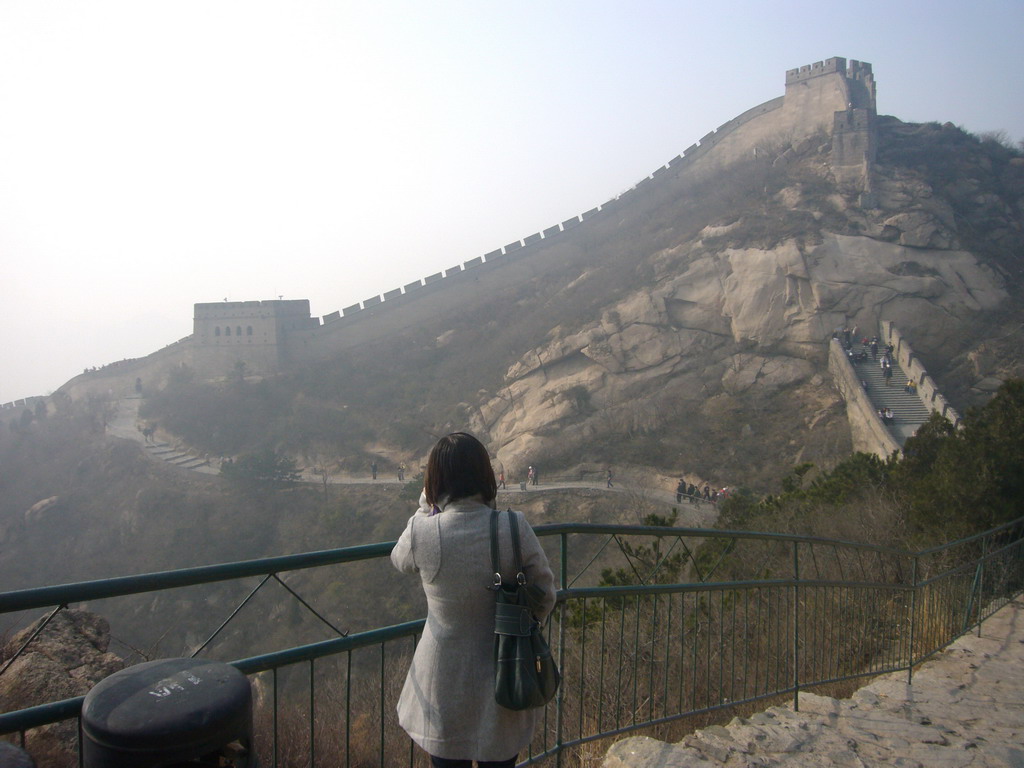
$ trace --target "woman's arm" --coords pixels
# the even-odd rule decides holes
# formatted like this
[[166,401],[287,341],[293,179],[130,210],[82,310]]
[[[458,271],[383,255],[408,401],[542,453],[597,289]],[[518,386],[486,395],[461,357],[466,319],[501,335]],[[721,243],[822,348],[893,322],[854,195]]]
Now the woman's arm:
[[401,535],[391,553],[391,560],[395,568],[404,573],[414,573],[418,570],[413,553],[414,525],[416,518],[415,513],[408,521],[405,529]]
[[421,491],[417,510],[408,521],[406,527],[391,553],[391,559],[394,566],[399,570],[405,573],[413,573],[419,570],[414,554],[414,525],[417,517],[431,517],[432,508],[426,501],[425,491]]
[[544,595],[537,618],[543,622],[556,604],[556,590],[554,576],[548,560],[532,527],[521,512],[515,512],[520,518],[519,530],[525,571],[528,579],[531,584],[543,589]]

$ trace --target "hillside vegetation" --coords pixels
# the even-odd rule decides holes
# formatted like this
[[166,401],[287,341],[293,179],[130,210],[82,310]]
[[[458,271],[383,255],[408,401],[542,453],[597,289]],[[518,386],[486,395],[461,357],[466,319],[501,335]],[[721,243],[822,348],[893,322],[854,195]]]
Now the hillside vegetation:
[[[84,413],[39,419],[19,435],[0,434],[0,464],[7,493],[0,500],[0,582],[13,589],[391,540],[396,539],[415,504],[417,485],[288,485],[237,481],[180,470],[145,457],[137,443],[107,438]],[[721,505],[720,528],[798,533],[919,549],[1007,522],[1019,516],[1024,490],[1024,380],[1009,381],[986,406],[969,412],[960,431],[937,416],[906,445],[906,458],[885,460],[856,453],[827,470],[803,463],[779,479],[778,492],[762,496],[740,487]],[[251,586],[236,585],[178,590],[96,606],[110,618],[122,654],[137,648],[152,656],[181,654],[197,647]],[[350,632],[417,617],[423,609],[419,595],[394,591],[395,576],[386,561],[319,570],[285,579],[334,625]],[[675,512],[638,491],[624,494],[576,491],[502,495],[498,504],[524,508],[533,524],[573,521],[689,525],[685,503]],[[331,636],[332,632],[278,589],[268,589],[210,650],[217,657],[230,658]],[[6,628],[32,617],[6,616]]]
[[872,207],[835,183],[829,164],[829,139],[825,134],[794,144],[781,140],[708,182],[679,183],[608,215],[572,259],[525,283],[508,285],[483,309],[452,311],[372,345],[259,382],[229,375],[223,383],[198,383],[187,369],[180,370],[144,406],[143,415],[180,440],[213,455],[233,455],[272,445],[304,464],[351,472],[376,460],[386,472],[403,462],[416,466],[439,434],[468,426],[486,441],[513,479],[533,463],[558,474],[595,471],[610,465],[632,469],[669,489],[682,471],[717,485],[745,484],[766,492],[791,466],[807,461],[831,467],[851,451],[844,410],[825,369],[826,340],[836,325],[859,325],[863,333],[876,333],[878,319],[894,320],[958,407],[983,403],[1005,378],[1022,375],[1024,156],[999,141],[979,139],[949,125],[912,125],[880,117]]
[[[853,457],[845,408],[826,370],[826,341],[835,325],[858,324],[869,334],[881,318],[894,320],[957,407],[984,404],[1003,381],[1022,376],[1024,159],[997,141],[982,141],[951,126],[914,126],[881,118],[873,206],[836,184],[829,165],[829,137],[777,142],[711,181],[660,187],[585,229],[578,254],[530,281],[510,285],[482,309],[452,312],[342,356],[261,380],[232,369],[221,382],[201,382],[185,367],[146,393],[140,417],[159,426],[159,436],[217,457],[282,457],[330,475],[367,475],[372,460],[387,477],[404,461],[412,478],[437,435],[467,427],[485,440],[512,485],[538,464],[543,476],[594,477],[608,467],[639,492],[674,490],[678,477],[746,490],[733,496],[724,522],[744,528],[795,529],[856,539],[956,535],[1012,516],[1020,497],[1020,487],[994,485],[994,466],[1008,478],[1019,465],[1017,417],[981,415],[999,426],[946,435],[937,421],[921,433],[900,465]],[[0,580],[9,589],[388,540],[397,537],[414,501],[397,488],[308,484],[268,487],[193,473],[152,462],[136,444],[103,436],[113,401],[71,401],[57,397],[50,412],[12,414],[0,436]],[[215,590],[190,596],[162,595],[117,607],[110,619],[134,646],[174,654],[201,642],[203,629],[240,595]],[[338,626],[354,630],[371,619],[416,617],[416,607],[378,589],[356,589],[335,573],[305,583]],[[635,522],[669,510],[600,496],[547,497],[527,505],[533,522],[568,520]],[[266,609],[278,622],[221,638],[223,652],[250,651],[251,634],[272,647],[278,630],[293,640],[319,637],[324,628],[301,611],[272,602]],[[160,614],[185,629],[171,648],[151,617]],[[826,497],[844,482],[857,493]],[[1003,503],[999,508],[978,504],[978,496]],[[957,449],[933,449],[939,437]],[[369,571],[358,578],[388,583]]]
[[[105,436],[101,419],[81,408],[32,420],[21,432],[0,431],[0,571],[4,591],[396,540],[416,506],[419,489],[413,477],[408,484],[296,484],[207,475],[177,468],[147,456],[139,442]],[[81,606],[109,618],[117,653],[133,657],[137,649],[150,657],[187,655],[197,648],[258,582],[254,579],[227,585],[179,589]],[[422,616],[422,593],[394,588],[399,577],[386,559],[282,575],[284,580],[336,627],[347,633]],[[280,585],[270,583],[203,655],[229,659],[335,636],[334,632],[288,596]],[[522,497],[502,494],[498,503],[524,509],[534,524],[567,521],[633,523],[649,510],[643,499],[589,492],[551,492]],[[0,616],[0,635],[39,616],[34,613]]]
[[824,473],[809,464],[798,465],[781,483],[781,492],[758,497],[746,491],[735,494],[721,505],[720,527],[747,530],[771,530],[897,546],[917,550],[967,536],[1016,520],[1024,513],[1020,503],[1024,496],[1024,380],[1008,380],[985,407],[970,410],[959,431],[936,413],[904,446],[904,455],[882,460],[870,454],[856,453]]

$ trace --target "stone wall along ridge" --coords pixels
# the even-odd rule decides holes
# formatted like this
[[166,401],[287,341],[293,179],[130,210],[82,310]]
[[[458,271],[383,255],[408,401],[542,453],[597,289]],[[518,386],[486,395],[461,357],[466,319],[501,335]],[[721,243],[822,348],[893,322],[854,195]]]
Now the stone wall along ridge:
[[461,275],[465,271],[494,263],[500,259],[504,262],[512,253],[522,257],[530,247],[542,242],[551,240],[559,234],[577,225],[585,218],[598,212],[600,208],[596,208],[582,214],[482,255],[384,293],[369,297],[359,302],[323,316],[316,321],[322,326],[333,325],[352,318],[367,309],[386,305],[393,306],[414,294],[421,295],[420,289],[426,287],[439,287],[440,283],[446,279]]
[[[650,182],[665,176],[679,176],[696,160],[709,153],[724,138],[746,124],[783,107],[786,96],[779,96],[749,109],[705,135],[674,158],[615,197],[585,212],[478,257],[430,276],[323,316],[321,325],[335,324],[368,308],[403,300],[419,288],[458,274],[467,269],[494,263],[515,254],[521,256],[533,246],[547,242],[592,217],[628,201],[631,193],[641,189]],[[871,77],[871,64],[851,60],[849,68],[845,58],[835,57],[787,71],[786,86],[829,74],[842,74],[848,77],[862,79]]]
[[849,364],[846,353],[839,339],[831,339],[829,346],[828,368],[838,389],[846,404],[848,420],[850,424],[854,450],[874,454],[884,460],[893,454],[901,452],[901,447],[882,421],[865,391],[853,367]]
[[[289,323],[279,329],[285,334],[278,339],[283,363],[291,354],[316,356],[380,336],[402,322],[415,322],[416,312],[409,304],[413,301],[425,312],[447,288],[485,281],[491,285],[500,280],[494,266],[514,280],[533,273],[550,259],[567,258],[578,236],[566,233],[603,213],[636,203],[676,183],[716,171],[745,155],[767,137],[799,128],[805,132],[834,124],[833,109],[847,109],[850,77],[870,79],[870,66],[854,61],[849,69],[844,58],[834,57],[786,73],[786,94],[761,103],[731,119],[686,148],[684,152],[619,195],[598,206],[494,250],[418,280],[319,317],[307,317],[300,327]],[[224,305],[197,305],[197,320],[208,310],[213,313],[225,311]],[[238,308],[261,313],[260,302],[241,302]],[[386,313],[391,320],[372,332]],[[393,314],[392,310],[408,305],[410,310]],[[197,336],[193,346],[208,347]],[[194,365],[201,368],[201,360],[194,358]],[[351,337],[356,326],[362,330]],[[142,358],[153,364],[154,357]]]
[[43,396],[32,396],[30,397],[24,398],[0,404],[0,410],[8,410],[34,406],[37,402],[47,399]]

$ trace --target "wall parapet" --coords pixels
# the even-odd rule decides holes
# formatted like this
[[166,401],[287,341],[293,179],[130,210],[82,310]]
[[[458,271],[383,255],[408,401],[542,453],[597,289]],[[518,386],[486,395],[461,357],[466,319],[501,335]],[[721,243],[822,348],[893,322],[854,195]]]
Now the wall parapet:
[[833,57],[786,71],[786,85],[804,81],[812,78],[834,73],[846,73],[846,59],[842,57]]
[[[597,215],[626,202],[631,193],[643,189],[649,182],[669,176],[677,176],[689,165],[709,152],[726,136],[752,120],[780,108],[784,105],[785,96],[779,96],[749,109],[710,132],[682,153],[641,179],[625,191],[602,204],[566,220],[478,257],[405,287],[386,292],[381,300],[379,296],[345,308],[340,311],[340,319],[353,316],[369,306],[385,305],[408,294],[410,289],[452,276],[473,266],[485,265],[499,258],[514,254],[518,256],[532,246],[545,243]],[[328,317],[335,323],[339,318],[332,312]]]
[[959,427],[961,422],[961,416],[941,393],[937,385],[909,343],[895,326],[893,321],[882,320],[880,324],[881,338],[894,346],[894,358],[896,363],[907,373],[908,377],[917,383],[917,394],[928,409],[941,415],[951,422],[954,426]]
[[[743,112],[706,134],[697,142],[613,198],[582,213],[445,270],[369,298],[312,320],[308,328],[333,335],[347,326],[349,322],[384,312],[407,302],[410,293],[415,291],[418,298],[463,281],[467,270],[527,258],[552,241],[562,238],[566,232],[595,217],[623,207],[648,196],[656,184],[672,183],[710,153],[725,139],[743,126],[784,107],[787,97],[785,93]],[[851,60],[849,69],[845,58],[835,57],[786,72],[786,85],[811,78],[833,73],[871,83],[871,65]],[[371,308],[373,313],[361,314]]]
[[837,339],[831,339],[829,346],[828,368],[839,391],[845,402],[855,450],[872,453],[884,460],[893,454],[901,452],[901,447],[887,427],[883,423],[852,367],[849,363],[841,342]]
[[4,403],[0,406],[0,410],[8,410],[33,406],[38,402],[47,400],[45,396],[32,396]]

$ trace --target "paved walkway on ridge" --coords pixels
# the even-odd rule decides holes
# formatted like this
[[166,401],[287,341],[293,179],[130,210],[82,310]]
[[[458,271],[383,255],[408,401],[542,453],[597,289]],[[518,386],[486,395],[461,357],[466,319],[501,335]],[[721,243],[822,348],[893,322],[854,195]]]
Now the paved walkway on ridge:
[[691,734],[675,745],[644,737],[631,737],[614,744],[607,754],[601,768],[710,768],[717,765],[732,768],[853,768],[881,766],[908,768],[1003,768],[1024,766],[1024,599],[1019,598],[982,623],[980,638],[975,631],[958,639],[936,657],[916,670],[910,686],[905,672],[882,675],[846,700],[801,693],[799,713],[790,706],[773,707],[748,719],[735,718],[727,727],[713,726]]
[[[568,481],[557,479],[521,490],[519,483],[509,483],[508,489],[499,491],[498,506],[510,505],[521,495],[554,490],[596,490],[611,493],[631,494],[679,508],[681,519],[679,524],[691,527],[710,527],[717,517],[717,506],[704,500],[694,505],[685,500],[681,503],[675,501],[675,493],[664,490],[640,488],[628,483],[623,485],[617,479],[613,488],[607,488],[605,479],[590,481]],[[107,435],[139,442],[150,457],[190,470],[212,475],[220,474],[216,459],[210,462],[203,458],[187,452],[175,451],[166,441],[147,442],[139,429],[138,407],[140,402],[138,396],[119,399],[117,412],[107,425]],[[328,484],[361,484],[404,485],[408,480],[400,483],[395,477],[381,473],[376,481],[371,476],[339,475],[328,476]],[[322,479],[308,468],[302,472],[301,483],[321,483]]]

